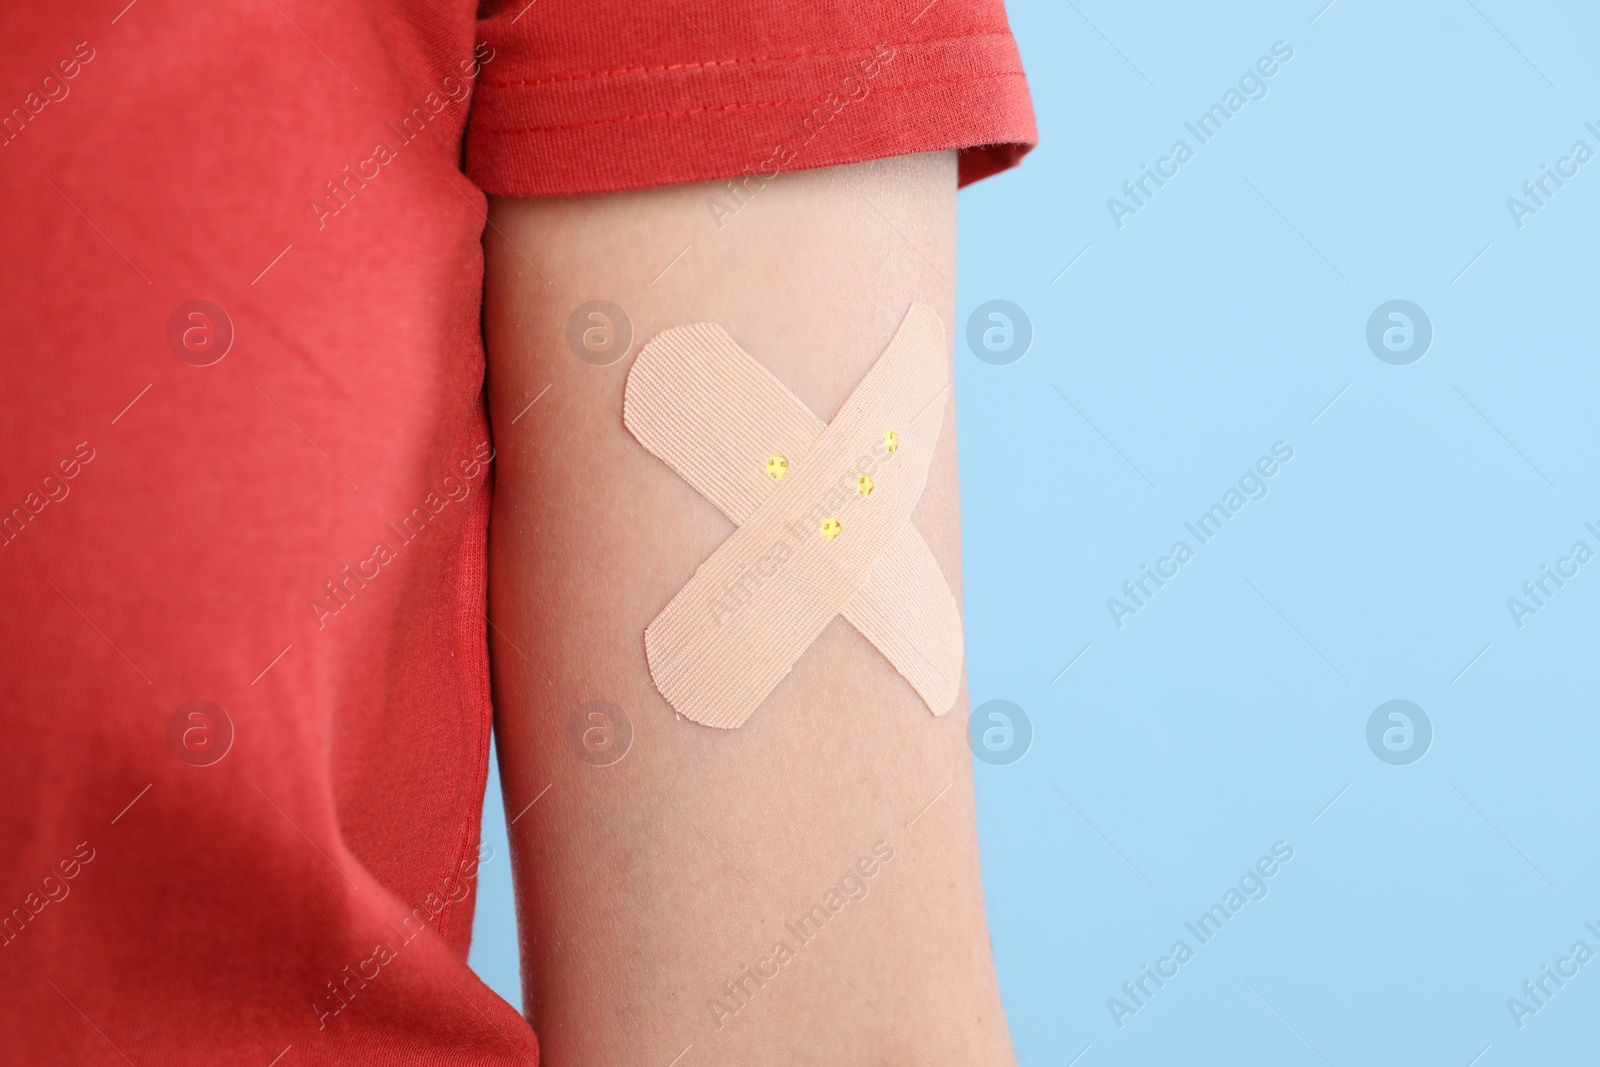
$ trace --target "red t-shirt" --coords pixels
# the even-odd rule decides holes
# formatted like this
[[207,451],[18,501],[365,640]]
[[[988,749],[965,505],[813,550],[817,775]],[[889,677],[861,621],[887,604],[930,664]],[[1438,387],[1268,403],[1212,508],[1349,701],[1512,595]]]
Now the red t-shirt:
[[489,731],[484,556],[491,452],[480,323],[485,192],[519,195],[595,192],[821,166],[960,147],[963,182],[1010,166],[1035,139],[1027,92],[1000,0],[838,0],[820,5],[704,0],[513,0],[476,11],[471,0],[277,0],[248,4],[94,0],[88,6],[0,5],[0,263],[5,264],[5,359],[0,361],[0,700],[0,1058],[24,1064],[533,1064],[538,1046],[526,1022],[467,969]]

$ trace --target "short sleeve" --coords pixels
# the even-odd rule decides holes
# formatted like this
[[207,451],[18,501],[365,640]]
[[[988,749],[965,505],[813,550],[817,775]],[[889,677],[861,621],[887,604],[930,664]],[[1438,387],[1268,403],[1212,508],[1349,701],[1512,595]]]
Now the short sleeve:
[[467,135],[467,174],[489,194],[531,196],[602,192],[831,166],[912,153],[956,149],[962,185],[1013,166],[1037,141],[1023,67],[1000,0],[823,0],[484,0],[478,24],[480,70]]

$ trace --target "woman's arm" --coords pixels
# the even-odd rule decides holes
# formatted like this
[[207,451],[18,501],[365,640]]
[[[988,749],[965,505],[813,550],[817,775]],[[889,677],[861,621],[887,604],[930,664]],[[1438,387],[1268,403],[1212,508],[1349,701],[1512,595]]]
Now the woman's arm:
[[[489,388],[497,461],[490,558],[493,669],[499,748],[516,868],[526,1010],[552,1064],[1012,1064],[994,973],[981,896],[964,696],[937,719],[881,653],[841,618],[835,619],[743,727],[721,731],[678,717],[651,684],[643,630],[734,529],[718,510],[633,438],[622,423],[623,383],[638,349],[661,330],[686,323],[717,322],[826,423],[883,351],[913,301],[930,305],[952,331],[956,172],[953,152],[783,175],[772,182],[714,183],[572,198],[494,200],[486,243]],[[914,522],[960,595],[954,400],[948,393],[942,435]],[[632,323],[628,357],[606,367],[580,361],[566,342],[573,309],[600,298],[622,307]],[[568,739],[573,710],[592,699],[620,705],[632,725],[631,750],[607,767],[583,761]]]

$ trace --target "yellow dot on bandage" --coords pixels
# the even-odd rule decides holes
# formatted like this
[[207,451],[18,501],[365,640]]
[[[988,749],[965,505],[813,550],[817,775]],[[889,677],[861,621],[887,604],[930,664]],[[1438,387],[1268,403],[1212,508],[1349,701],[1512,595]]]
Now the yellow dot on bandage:
[[885,433],[883,437],[884,444],[888,452],[892,454],[897,451],[899,444],[899,437],[897,433],[891,430]]
[[873,481],[869,476],[862,474],[856,479],[856,490],[860,496],[866,496],[870,494],[874,487]]
[[780,479],[786,474],[789,468],[789,463],[786,457],[779,455],[774,455],[767,459],[765,467],[766,473],[774,479]]
[[831,517],[827,517],[822,521],[821,528],[822,537],[829,539],[836,538],[840,533],[842,528],[837,518]]

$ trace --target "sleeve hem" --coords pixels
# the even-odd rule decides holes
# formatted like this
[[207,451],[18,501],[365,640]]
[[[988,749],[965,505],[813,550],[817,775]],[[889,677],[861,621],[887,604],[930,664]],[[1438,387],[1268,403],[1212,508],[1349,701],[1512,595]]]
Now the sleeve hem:
[[468,174],[487,192],[500,195],[540,196],[594,193],[754,175],[769,179],[786,170],[811,169],[921,152],[959,149],[961,185],[1014,166],[1037,140],[1025,79],[1011,34],[1004,30],[855,47],[596,71],[530,72],[528,77],[480,84],[467,144]]

